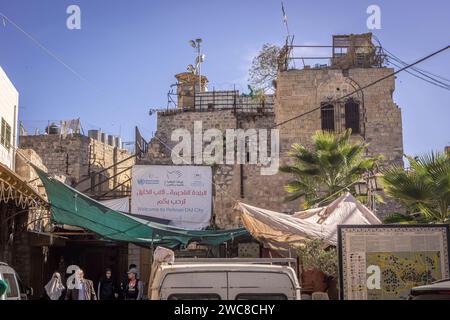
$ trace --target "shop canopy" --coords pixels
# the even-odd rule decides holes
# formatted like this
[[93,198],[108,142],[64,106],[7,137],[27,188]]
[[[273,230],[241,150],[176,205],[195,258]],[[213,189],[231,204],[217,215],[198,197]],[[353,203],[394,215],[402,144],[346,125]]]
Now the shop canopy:
[[355,225],[380,224],[381,222],[374,213],[362,204],[349,193],[346,193],[327,206],[299,212],[290,215],[255,207],[242,203],[238,203],[237,210],[240,212],[243,224],[255,238],[269,246],[270,248],[278,251],[285,252],[303,242],[305,238],[312,238],[321,239],[329,245],[337,245],[337,226],[340,225],[350,224]]
[[79,227],[95,233],[106,239],[135,243],[144,245],[154,243],[161,246],[171,247],[175,247],[179,245],[186,245],[190,242],[195,241],[202,244],[213,245],[218,245],[239,236],[248,235],[248,231],[243,228],[227,230],[187,230],[149,221],[114,210],[94,200],[50,176],[46,173],[38,168],[34,167],[42,182],[46,190],[51,209],[52,219],[55,223],[64,224]]

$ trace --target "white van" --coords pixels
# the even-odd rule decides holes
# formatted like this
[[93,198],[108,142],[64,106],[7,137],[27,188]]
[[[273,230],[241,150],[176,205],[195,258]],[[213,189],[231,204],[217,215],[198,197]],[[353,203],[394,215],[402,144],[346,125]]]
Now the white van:
[[27,300],[28,298],[27,294],[32,294],[32,289],[25,289],[21,282],[20,278],[13,268],[4,262],[0,262],[0,280],[4,281],[8,284],[8,288],[6,292],[1,296],[0,295],[0,300]]
[[265,264],[253,261],[248,263],[230,260],[226,262],[222,259],[202,259],[211,261],[193,262],[184,261],[180,260],[173,264],[162,263],[154,270],[153,281],[149,286],[148,297],[152,300],[270,300],[300,300],[300,286],[294,268],[284,265]]

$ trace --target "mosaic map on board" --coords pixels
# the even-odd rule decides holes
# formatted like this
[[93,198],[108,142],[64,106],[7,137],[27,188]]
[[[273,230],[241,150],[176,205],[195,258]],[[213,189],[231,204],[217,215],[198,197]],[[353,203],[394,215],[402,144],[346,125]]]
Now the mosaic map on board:
[[408,299],[409,293],[411,288],[418,285],[427,284],[441,279],[442,273],[440,263],[440,251],[432,252],[399,252],[395,253],[389,252],[366,253],[366,261],[367,265],[378,265],[381,270],[381,281],[380,290],[374,289],[368,289],[368,300],[375,300]]
[[342,298],[348,300],[377,300],[408,299],[411,287],[427,284],[449,277],[448,226],[444,225],[396,226],[340,226],[339,231],[339,236],[341,287]]

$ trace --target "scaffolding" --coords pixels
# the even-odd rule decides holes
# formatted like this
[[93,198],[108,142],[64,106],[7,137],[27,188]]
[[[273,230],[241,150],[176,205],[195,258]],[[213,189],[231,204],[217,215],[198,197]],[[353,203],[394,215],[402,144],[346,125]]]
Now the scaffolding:
[[236,112],[253,113],[273,113],[273,108],[274,102],[273,95],[250,95],[240,94],[238,90],[232,90],[228,91],[218,91],[200,92],[195,94],[194,107],[195,105],[194,111],[214,111],[231,110]]
[[[383,67],[386,55],[381,46],[375,46],[372,42],[372,33],[367,34],[333,35],[333,40],[332,45],[295,45],[287,41],[281,52],[279,59],[279,71],[285,71],[295,69],[320,69],[324,68],[341,69]],[[299,60],[301,64],[297,63]]]

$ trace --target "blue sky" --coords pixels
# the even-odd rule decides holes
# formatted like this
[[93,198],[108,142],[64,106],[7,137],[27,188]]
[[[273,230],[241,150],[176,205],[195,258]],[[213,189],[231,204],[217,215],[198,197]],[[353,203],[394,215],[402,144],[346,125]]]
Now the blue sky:
[[[188,44],[189,39],[200,37],[204,39],[203,48],[207,58],[202,69],[216,89],[245,88],[248,69],[252,58],[264,43],[282,44],[285,34],[279,0],[206,1],[200,0],[167,1],[131,0],[86,0],[82,1],[48,0],[0,0],[0,11],[25,30],[79,74],[85,81],[73,74],[10,24],[0,24],[0,63],[20,92],[19,116],[28,129],[39,127],[42,131],[48,121],[80,117],[85,130],[99,128],[111,134],[121,134],[124,141],[133,140],[133,129],[136,124],[147,138],[155,129],[155,116],[148,116],[149,107],[166,107],[168,87],[175,82],[174,74],[184,71],[194,58],[194,51]],[[297,43],[331,44],[331,34],[366,33],[367,6],[377,4],[381,9],[381,29],[374,32],[386,48],[407,62],[411,62],[450,43],[450,1],[348,1],[342,2],[318,0],[312,1],[284,0],[291,32],[295,34]],[[399,74],[396,86],[395,101],[402,108],[405,152],[411,154],[443,149],[445,145],[450,145],[450,124],[449,91],[428,84],[407,74]],[[450,79],[450,50],[423,63],[419,67]],[[75,3],[81,7],[81,30],[66,29],[66,7]]]

